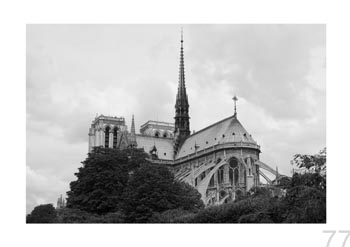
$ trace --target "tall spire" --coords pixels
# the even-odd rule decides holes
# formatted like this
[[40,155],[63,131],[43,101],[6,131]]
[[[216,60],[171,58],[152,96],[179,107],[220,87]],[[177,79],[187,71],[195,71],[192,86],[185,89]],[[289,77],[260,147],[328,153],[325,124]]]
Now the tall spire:
[[190,135],[189,109],[188,99],[186,91],[185,78],[184,58],[184,54],[183,43],[184,43],[183,36],[183,31],[181,28],[181,39],[180,58],[179,79],[178,86],[178,90],[176,98],[175,111],[175,134],[174,151],[175,155],[185,139]]
[[130,143],[131,147],[135,147],[137,146],[136,137],[135,124],[134,119],[134,115],[132,115],[131,131],[130,132]]
[[135,135],[136,134],[135,129],[134,115],[132,115],[131,131],[132,132],[130,133]]
[[181,40],[180,59],[179,78],[178,90],[176,102],[176,105],[180,105],[187,106],[188,104],[188,100],[186,91],[185,80],[184,58],[183,43],[184,43],[183,38],[183,31],[181,28]]

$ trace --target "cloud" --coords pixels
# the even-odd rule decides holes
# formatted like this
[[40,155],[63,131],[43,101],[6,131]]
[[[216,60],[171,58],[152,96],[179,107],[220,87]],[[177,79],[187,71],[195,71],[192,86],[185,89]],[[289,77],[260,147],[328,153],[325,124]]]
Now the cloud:
[[[325,27],[321,25],[242,25],[234,26],[228,25],[226,29],[221,26],[214,25],[208,27],[208,32],[203,32],[195,28],[191,30],[196,36],[196,47],[191,47],[187,55],[193,62],[191,76],[203,87],[218,88],[224,83],[229,83],[231,87],[231,94],[235,93],[258,105],[262,105],[270,114],[277,118],[287,118],[292,119],[309,117],[309,113],[306,102],[307,98],[299,92],[309,86],[308,81],[312,78],[313,86],[324,88],[325,83],[323,71],[316,71],[325,61],[324,51],[325,47]],[[315,80],[315,75],[322,77]],[[300,105],[307,106],[300,109]],[[317,72],[311,76],[312,71]]]
[[61,189],[67,187],[67,181],[65,181],[56,176],[43,173],[40,173],[40,171],[36,171],[32,169],[28,166],[26,166],[26,182],[27,186],[26,189],[27,199],[26,212],[29,213],[33,210],[35,206],[42,204],[46,204],[51,203],[56,207],[56,201],[60,194],[64,194]]

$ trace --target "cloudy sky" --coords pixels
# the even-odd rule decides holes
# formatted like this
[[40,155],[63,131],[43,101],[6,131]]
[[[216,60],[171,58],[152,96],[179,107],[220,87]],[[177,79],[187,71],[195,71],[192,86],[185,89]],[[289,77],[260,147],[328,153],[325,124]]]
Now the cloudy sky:
[[[75,180],[74,174],[86,156],[88,148],[88,128],[96,114],[126,117],[128,126],[134,113],[137,131],[146,120],[173,121],[178,75],[181,25],[27,25],[27,154],[27,213],[35,206],[44,203],[56,203],[57,197],[69,190],[69,182]],[[190,106],[191,128],[196,131],[233,114],[233,94],[238,96],[238,118],[252,136],[261,146],[261,160],[273,167],[279,166],[279,172],[290,175],[291,169],[290,161],[295,153],[316,153],[326,145],[326,25],[182,25],[184,29],[186,83]]]

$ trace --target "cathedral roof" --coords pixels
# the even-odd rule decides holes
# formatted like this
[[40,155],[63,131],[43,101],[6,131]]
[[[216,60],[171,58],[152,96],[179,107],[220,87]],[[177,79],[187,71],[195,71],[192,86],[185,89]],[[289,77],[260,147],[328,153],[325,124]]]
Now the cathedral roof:
[[149,153],[153,148],[155,146],[157,150],[157,154],[159,158],[159,159],[168,160],[172,160],[173,154],[173,140],[168,138],[162,138],[151,136],[139,134],[137,134],[136,137],[137,147],[140,148],[144,148],[145,153]]
[[245,143],[257,145],[256,141],[252,137],[246,130],[235,115],[222,120],[203,129],[193,134],[187,138],[181,147],[176,158],[176,159],[184,157],[195,152],[195,145],[197,148],[197,152],[202,150],[213,146],[218,144],[233,143]]

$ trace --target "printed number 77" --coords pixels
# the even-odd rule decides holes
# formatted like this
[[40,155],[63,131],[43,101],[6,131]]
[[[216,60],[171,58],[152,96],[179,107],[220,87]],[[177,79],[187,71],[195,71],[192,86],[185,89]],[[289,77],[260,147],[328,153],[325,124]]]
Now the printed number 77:
[[[325,233],[331,233],[331,234],[327,243],[326,247],[330,247],[331,240],[332,240],[336,232],[335,230],[331,230],[327,231],[322,231]],[[350,235],[350,231],[342,231],[340,230],[337,232],[341,233],[345,233],[347,234],[344,239],[342,246],[343,247],[345,247],[347,240],[348,239]]]

